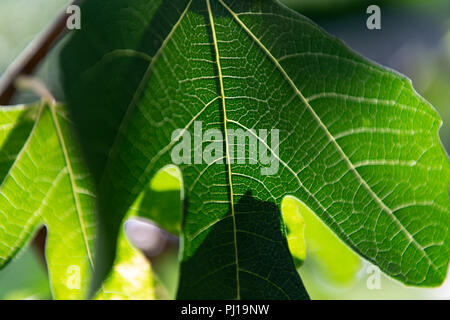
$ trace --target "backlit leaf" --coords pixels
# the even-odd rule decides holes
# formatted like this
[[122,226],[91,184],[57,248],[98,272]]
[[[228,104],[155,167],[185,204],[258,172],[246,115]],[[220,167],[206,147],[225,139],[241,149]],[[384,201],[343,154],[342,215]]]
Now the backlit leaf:
[[[445,279],[449,258],[449,199],[450,165],[437,134],[442,122],[433,108],[416,93],[408,79],[362,58],[306,18],[271,0],[236,1],[224,0],[111,0],[106,2],[87,1],[83,8],[83,28],[75,33],[62,54],[65,93],[99,191],[100,241],[98,285],[113,263],[116,238],[122,219],[158,170],[173,162],[171,151],[178,141],[172,140],[174,131],[195,135],[194,128],[201,121],[204,130],[216,128],[226,137],[230,129],[241,129],[249,134],[252,129],[279,130],[279,144],[270,145],[269,153],[277,158],[278,170],[274,175],[263,175],[260,169],[266,167],[258,158],[257,164],[229,162],[179,164],[183,180],[184,207],[179,298],[264,298],[295,299],[307,297],[289,251],[280,212],[281,201],[287,194],[300,199],[336,234],[349,246],[391,276],[407,284],[421,286],[437,286]],[[223,150],[224,160],[229,160],[233,142],[224,137]],[[191,149],[204,149],[209,143]]]

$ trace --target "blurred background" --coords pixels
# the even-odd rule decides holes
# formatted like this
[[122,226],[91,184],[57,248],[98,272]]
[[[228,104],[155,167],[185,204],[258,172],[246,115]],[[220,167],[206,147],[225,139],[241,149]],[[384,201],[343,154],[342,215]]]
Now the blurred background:
[[[415,89],[438,110],[444,123],[440,131],[440,137],[448,153],[450,149],[450,0],[397,0],[375,1],[353,0],[282,0],[286,5],[310,18],[330,33],[345,41],[347,45],[368,58],[382,65],[396,70],[412,79]],[[306,233],[307,257],[299,272],[312,299],[450,299],[450,276],[440,288],[426,289],[410,288],[380,273],[375,267],[357,256],[324,227],[307,208],[299,208],[306,221]],[[66,0],[0,0],[0,81],[8,67],[70,1]],[[31,245],[22,251],[7,267],[0,271],[0,299],[49,299],[51,295],[48,287],[47,274],[40,250]],[[151,258],[154,270],[167,289],[167,298],[173,297],[176,291],[177,273],[177,253],[172,241],[167,241],[173,244],[167,246],[158,257]],[[39,66],[34,76],[41,80],[59,101],[65,101],[59,82],[59,52],[64,43],[63,38]],[[176,175],[163,172],[152,184],[155,192],[176,197],[179,181]],[[381,7],[381,30],[367,30],[366,25],[366,8],[373,3]],[[161,203],[150,204],[153,210],[181,212],[181,205],[175,200],[170,207]],[[12,104],[32,102],[39,98],[31,94],[19,92],[13,99]],[[146,238],[145,227],[132,236],[135,245]]]

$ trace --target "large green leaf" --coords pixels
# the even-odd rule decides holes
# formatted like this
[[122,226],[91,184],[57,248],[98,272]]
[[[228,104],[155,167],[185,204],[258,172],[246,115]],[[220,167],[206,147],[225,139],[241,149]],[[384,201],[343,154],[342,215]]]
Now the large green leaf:
[[[43,225],[47,228],[48,234],[46,241],[46,258],[51,290],[55,299],[78,299],[85,298],[90,285],[90,280],[93,269],[93,244],[96,235],[95,202],[91,179],[80,155],[79,149],[71,131],[71,126],[64,107],[42,103],[26,106],[0,107],[0,176],[1,180],[0,193],[0,268],[4,267],[28,242],[38,228]],[[153,298],[153,285],[150,264],[143,256],[129,245],[122,232],[119,238],[115,268],[98,294],[103,298]],[[133,273],[127,271],[137,265]]]
[[[184,298],[306,298],[306,294],[289,253],[279,209],[284,195],[295,196],[308,206],[349,246],[393,277],[405,283],[420,286],[436,286],[445,279],[449,259],[448,246],[450,165],[438,137],[441,121],[435,110],[416,93],[408,79],[364,59],[304,17],[271,0],[236,1],[214,0],[111,0],[107,2],[87,1],[83,8],[83,29],[75,33],[61,55],[66,96],[99,191],[100,241],[98,283],[110,268],[120,223],[129,208],[142,193],[157,170],[171,163],[172,133],[178,128],[193,133],[196,121],[202,121],[204,129],[218,128],[226,138],[229,129],[279,129],[280,142],[269,151],[275,155],[279,149],[279,172],[274,175],[261,175],[260,164],[223,163],[180,165],[183,179],[184,209],[180,283],[178,297]],[[225,138],[222,152],[228,160],[233,142]]]

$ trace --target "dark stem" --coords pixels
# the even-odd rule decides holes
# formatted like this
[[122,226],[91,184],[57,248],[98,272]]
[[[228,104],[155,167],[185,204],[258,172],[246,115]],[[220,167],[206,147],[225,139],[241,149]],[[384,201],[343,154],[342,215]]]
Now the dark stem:
[[[36,67],[46,56],[59,39],[67,32],[66,23],[69,16],[64,9],[58,16],[45,32],[32,41],[32,42],[13,63],[7,70],[0,81],[0,105],[8,105],[10,102],[16,91],[15,82],[17,78],[22,75],[29,75],[34,71]],[[80,1],[74,0],[70,5],[78,3]]]

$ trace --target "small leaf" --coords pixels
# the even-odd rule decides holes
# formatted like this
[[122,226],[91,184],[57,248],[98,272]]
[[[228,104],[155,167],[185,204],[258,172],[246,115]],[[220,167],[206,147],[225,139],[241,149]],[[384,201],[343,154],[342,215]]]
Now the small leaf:
[[92,185],[70,130],[71,125],[62,106],[50,106],[44,103],[37,103],[30,106],[4,107],[0,108],[0,118],[7,137],[2,144],[3,166],[9,168],[2,180],[0,191],[0,267],[4,266],[30,239],[39,226],[45,225],[48,231],[46,243],[46,256],[52,293],[56,299],[78,299],[83,298],[89,285],[91,270],[93,263],[93,241],[95,237],[94,204],[95,198],[92,192]]
[[144,255],[130,244],[122,230],[119,235],[118,245],[115,262],[110,274],[109,274],[96,298],[100,300],[155,300],[154,282],[152,270],[149,262]]
[[306,257],[306,253],[307,249],[305,241],[305,220],[302,215],[300,209],[295,200],[291,197],[287,197],[283,199],[281,205],[282,217],[286,227],[286,235],[289,248],[294,260],[294,262],[297,268],[301,266]]
[[288,196],[283,199],[282,204],[283,218],[286,211],[291,213],[291,217],[295,215],[300,215],[303,222],[304,231],[301,233],[304,237],[303,241],[306,248],[306,259],[311,262],[314,269],[322,278],[333,284],[344,285],[351,283],[355,278],[362,266],[361,259],[341,240],[337,237],[335,233],[320,220],[317,217],[306,205],[294,197]]
[[[51,291],[55,299],[85,299],[90,286],[90,280],[93,268],[93,249],[96,235],[95,196],[90,176],[85,167],[76,142],[71,132],[72,126],[63,106],[37,103],[28,106],[0,107],[0,176],[2,180],[0,188],[0,268],[4,267],[30,240],[35,232],[40,226],[45,225],[48,234],[45,248]],[[144,256],[129,245],[121,232],[115,268],[99,294],[105,299],[114,298],[149,299],[154,298],[151,268]]]
[[180,180],[181,178],[179,170],[175,166],[171,166],[162,169],[155,175],[131,207],[130,209],[132,216],[139,216],[153,221],[157,221],[159,226],[163,229],[175,235],[179,233],[181,229],[182,215],[182,206],[180,190]]

